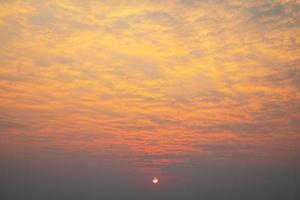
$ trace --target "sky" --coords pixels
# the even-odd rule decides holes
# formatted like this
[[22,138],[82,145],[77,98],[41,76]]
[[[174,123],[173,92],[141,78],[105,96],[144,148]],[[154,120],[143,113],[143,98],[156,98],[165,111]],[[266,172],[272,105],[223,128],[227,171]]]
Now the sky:
[[[67,0],[27,0],[0,0],[0,200],[43,199],[47,200],[62,199],[160,199],[167,200],[185,199],[206,200],[223,199],[238,200],[299,199],[300,169],[300,0],[105,0],[101,1]],[[151,183],[154,176],[160,180],[158,184]]]

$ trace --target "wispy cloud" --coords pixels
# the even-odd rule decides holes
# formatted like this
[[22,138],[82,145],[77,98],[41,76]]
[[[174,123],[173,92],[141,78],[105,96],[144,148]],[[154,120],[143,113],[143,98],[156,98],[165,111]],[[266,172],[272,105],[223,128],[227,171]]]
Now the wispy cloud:
[[[282,154],[290,154],[296,150],[292,144],[299,144],[299,127],[296,123],[299,119],[299,65],[300,5],[298,1],[237,1],[233,0],[221,1],[216,0],[208,1],[181,0],[176,1],[66,1],[2,1],[0,13],[0,92],[1,128],[6,130],[0,137],[5,137],[8,144],[20,136],[24,139],[30,141],[35,137],[44,138],[55,149],[68,143],[71,148],[86,148],[86,152],[92,153],[98,150],[109,154],[118,155],[124,159],[138,157],[146,165],[151,161],[161,160],[162,166],[169,161],[181,160],[187,162],[195,157],[235,157],[239,158],[246,152],[249,157],[255,157],[258,151],[266,151],[276,158],[278,149],[283,145]],[[61,145],[54,143],[55,139],[64,141]]]

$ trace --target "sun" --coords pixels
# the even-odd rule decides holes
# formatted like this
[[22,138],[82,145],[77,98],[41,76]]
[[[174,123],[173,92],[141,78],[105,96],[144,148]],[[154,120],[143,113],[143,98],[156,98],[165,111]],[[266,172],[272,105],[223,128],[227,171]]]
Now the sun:
[[154,177],[152,180],[153,183],[156,184],[159,182],[158,178]]

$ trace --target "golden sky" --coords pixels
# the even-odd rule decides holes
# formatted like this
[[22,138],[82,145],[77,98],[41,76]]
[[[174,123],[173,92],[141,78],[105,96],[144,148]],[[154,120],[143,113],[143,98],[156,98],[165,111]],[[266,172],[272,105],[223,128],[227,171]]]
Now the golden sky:
[[0,2],[0,139],[0,155],[5,157],[22,153],[41,154],[45,151],[72,154],[81,153],[101,158],[126,160],[144,170],[161,170],[170,165],[184,163],[195,163],[202,159],[243,161],[253,163],[296,162],[295,158],[300,156],[300,125],[300,72],[300,0],[210,0],[206,1],[188,0],[123,0],[91,1],[78,0],[26,1],[8,0]]

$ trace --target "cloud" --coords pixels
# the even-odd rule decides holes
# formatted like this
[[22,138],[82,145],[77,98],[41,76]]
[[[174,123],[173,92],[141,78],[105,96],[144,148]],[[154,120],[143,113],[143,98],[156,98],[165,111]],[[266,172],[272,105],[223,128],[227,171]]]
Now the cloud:
[[3,132],[3,130],[14,129],[23,129],[27,127],[28,126],[22,125],[24,124],[19,124],[14,122],[6,121],[0,121],[0,128]]
[[[189,154],[194,158],[218,155],[230,157],[236,155],[241,160],[240,151],[246,151],[248,156],[256,157],[255,149],[262,152],[266,147],[275,160],[276,154],[272,150],[296,141],[299,128],[295,123],[299,117],[299,1],[218,1],[186,1],[85,1],[46,1],[42,4],[35,1],[22,2],[18,1],[1,1],[0,32],[0,41],[3,46],[0,51],[0,73],[1,111],[4,112],[2,126],[12,141],[22,132],[22,138],[29,141],[43,137],[52,149],[59,148],[66,143],[72,148],[80,148],[85,145],[85,152],[90,154],[101,149],[108,154],[118,155],[125,160],[136,155],[140,157],[147,156],[144,166],[159,159],[163,166]],[[227,140],[237,140],[241,144],[227,144]],[[286,147],[282,153],[290,154],[292,150]],[[55,144],[55,138],[65,142]],[[155,145],[161,146],[159,150],[153,149]],[[280,142],[280,136],[287,140]],[[263,139],[266,134],[270,141]],[[248,135],[258,139],[249,139]],[[42,148],[42,144],[33,147]],[[275,143],[271,148],[268,143]],[[21,124],[13,124],[16,120]],[[20,130],[18,135],[14,129]],[[226,154],[226,149],[232,153]]]

